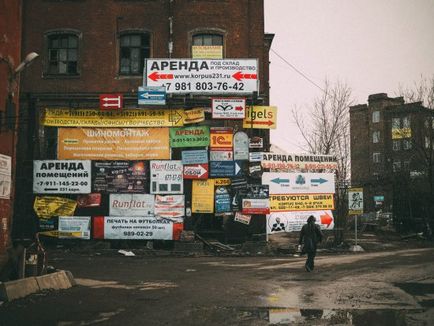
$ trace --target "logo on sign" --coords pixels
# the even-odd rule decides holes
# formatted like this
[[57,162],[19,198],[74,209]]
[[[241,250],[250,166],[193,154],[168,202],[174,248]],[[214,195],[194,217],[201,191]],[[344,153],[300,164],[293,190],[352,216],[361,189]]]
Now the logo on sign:
[[114,109],[121,109],[123,106],[123,95],[121,94],[102,94],[99,96],[100,102],[100,108],[101,110]]

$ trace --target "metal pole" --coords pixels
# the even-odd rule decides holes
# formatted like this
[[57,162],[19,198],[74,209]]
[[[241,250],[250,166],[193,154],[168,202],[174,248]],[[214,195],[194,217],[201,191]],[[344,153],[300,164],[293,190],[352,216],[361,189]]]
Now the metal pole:
[[355,246],[357,246],[357,241],[358,243],[357,238],[357,216],[359,215],[355,215]]

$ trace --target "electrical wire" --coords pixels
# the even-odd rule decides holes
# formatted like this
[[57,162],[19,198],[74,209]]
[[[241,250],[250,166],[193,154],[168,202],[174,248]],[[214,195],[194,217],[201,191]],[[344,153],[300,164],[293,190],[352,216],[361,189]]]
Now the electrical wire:
[[300,75],[312,84],[323,92],[325,93],[325,90],[307,76],[301,71],[274,50],[273,49],[269,49],[277,56],[290,67]]

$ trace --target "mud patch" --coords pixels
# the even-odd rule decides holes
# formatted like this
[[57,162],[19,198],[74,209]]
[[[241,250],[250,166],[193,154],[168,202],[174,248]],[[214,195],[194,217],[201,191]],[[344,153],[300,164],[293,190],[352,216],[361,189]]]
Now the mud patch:
[[163,282],[142,282],[135,284],[124,284],[114,281],[104,281],[89,279],[76,278],[77,285],[98,289],[99,288],[126,289],[124,290],[142,290],[140,291],[149,290],[156,290],[160,289],[175,288],[179,286],[174,283],[162,281]]

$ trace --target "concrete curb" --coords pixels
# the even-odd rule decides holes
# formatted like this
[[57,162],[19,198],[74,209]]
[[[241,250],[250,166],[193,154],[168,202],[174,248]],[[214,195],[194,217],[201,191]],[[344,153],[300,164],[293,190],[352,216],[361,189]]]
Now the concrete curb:
[[59,271],[57,272],[40,276],[32,277],[1,283],[0,284],[0,300],[5,301],[11,301],[35,293],[46,290],[58,290],[70,288],[77,285],[71,272],[67,271]]

